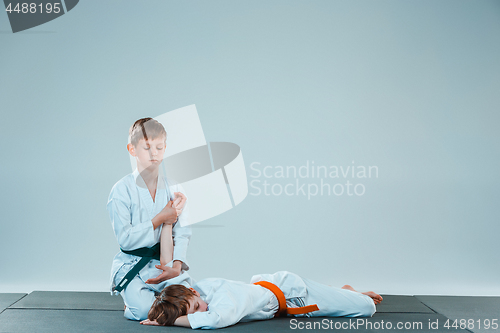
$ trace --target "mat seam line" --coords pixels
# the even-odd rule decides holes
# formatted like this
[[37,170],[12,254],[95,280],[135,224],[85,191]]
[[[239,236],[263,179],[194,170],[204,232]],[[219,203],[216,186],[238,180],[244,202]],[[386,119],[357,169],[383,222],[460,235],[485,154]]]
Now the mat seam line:
[[34,308],[36,307],[30,308],[17,308],[13,307],[15,308],[6,308],[4,311],[8,309],[11,310],[53,310],[72,311],[76,311],[74,310],[80,311],[78,310],[85,311],[123,311],[122,309],[118,309],[114,310],[110,309],[78,309],[70,308],[72,309],[64,308]]
[[431,310],[435,313],[440,313],[438,312],[432,308],[428,305],[423,302],[423,301],[419,299],[415,296],[412,296],[416,299],[422,304]]
[[[433,311],[437,314],[441,315],[447,319],[450,320],[452,319],[449,318],[443,314],[438,312],[432,308],[428,305],[423,302],[423,301],[419,299],[415,296],[414,296],[417,300],[427,307]],[[470,330],[466,328],[466,329],[463,330],[466,331],[471,333],[475,333],[472,331],[470,331]]]
[[15,301],[0,312],[1,315],[5,310],[6,310],[10,308],[10,307],[24,298],[30,294],[25,294],[24,296],[19,299]]

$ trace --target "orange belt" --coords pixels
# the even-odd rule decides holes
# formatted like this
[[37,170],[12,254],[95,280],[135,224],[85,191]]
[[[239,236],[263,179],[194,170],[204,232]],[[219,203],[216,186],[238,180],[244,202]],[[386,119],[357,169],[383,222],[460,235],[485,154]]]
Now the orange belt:
[[278,311],[275,315],[275,317],[284,316],[288,314],[293,315],[303,314],[320,310],[316,304],[302,307],[292,308],[288,308],[286,304],[286,299],[283,292],[274,284],[267,281],[260,281],[253,284],[259,285],[271,291],[276,297],[278,301],[279,307]]

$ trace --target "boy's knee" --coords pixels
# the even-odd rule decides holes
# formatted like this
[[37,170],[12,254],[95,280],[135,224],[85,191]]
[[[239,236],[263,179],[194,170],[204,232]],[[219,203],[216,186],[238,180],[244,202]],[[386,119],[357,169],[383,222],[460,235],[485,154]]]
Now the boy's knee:
[[125,310],[124,315],[127,319],[140,321],[143,320],[147,319],[150,308],[150,307],[146,306],[132,307],[128,306]]
[[134,320],[142,320],[147,319],[148,314],[154,300],[154,293],[153,291],[143,287],[143,282],[137,277],[132,280],[132,281],[123,292],[120,292],[126,306],[125,310],[124,315],[127,319]]

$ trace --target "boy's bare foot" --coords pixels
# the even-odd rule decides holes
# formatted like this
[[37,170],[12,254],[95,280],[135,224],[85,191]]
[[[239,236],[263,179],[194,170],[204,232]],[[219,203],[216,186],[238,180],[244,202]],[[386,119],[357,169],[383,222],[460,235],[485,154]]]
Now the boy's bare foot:
[[341,289],[346,289],[352,291],[357,292],[352,286],[348,285],[344,285]]
[[[371,291],[367,292],[363,292],[362,294],[366,295],[372,298],[375,304],[377,304],[381,303],[383,299],[380,295],[373,292],[374,291]],[[348,285],[345,285],[341,288],[344,289],[352,291],[357,292],[352,286]]]
[[383,298],[378,294],[372,291],[368,291],[370,292],[363,292],[362,294],[366,295],[372,298],[375,304],[378,304],[382,302]]

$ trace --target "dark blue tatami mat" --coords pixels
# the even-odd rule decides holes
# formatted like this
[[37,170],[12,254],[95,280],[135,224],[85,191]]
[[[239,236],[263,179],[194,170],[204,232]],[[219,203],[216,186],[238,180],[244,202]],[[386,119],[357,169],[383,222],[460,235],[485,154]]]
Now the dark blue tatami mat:
[[[6,309],[0,316],[0,332],[48,332],[52,333],[69,332],[189,332],[186,328],[172,327],[161,327],[143,326],[137,322],[124,319],[122,311],[64,310],[18,309]],[[360,333],[367,332],[376,332],[387,331],[389,325],[392,332],[450,332],[450,330],[442,327],[447,318],[439,314],[405,313],[380,313],[371,318],[281,318],[256,322],[241,323],[223,330],[223,332],[247,333],[254,332],[288,332],[295,331],[322,332],[329,331],[356,332]],[[438,322],[438,329],[429,329],[429,322],[433,323]],[[462,330],[451,330],[455,332],[465,332]]]
[[70,292],[48,291],[34,291],[25,297],[20,301],[11,306],[10,308],[29,309],[81,309],[104,310],[119,310],[123,311],[124,304],[121,295],[113,296],[105,292]]
[[[477,296],[473,297],[463,296],[415,296],[422,302],[434,310],[453,320],[457,319],[457,324],[460,325],[460,319],[464,324],[466,323],[469,330],[476,333],[484,332],[495,333],[500,333],[500,297],[481,297]],[[494,322],[499,325],[495,328]]]
[[386,312],[409,313],[435,313],[433,311],[414,296],[388,295],[382,295],[383,300],[380,304],[376,306],[378,312]]
[[[451,326],[454,319],[474,319],[474,328],[467,326],[471,332],[500,332],[492,327],[492,319],[500,320],[500,297],[417,296],[383,295],[384,300],[377,308],[377,313],[371,318],[296,318],[282,318],[257,322],[243,323],[224,329],[224,331],[243,332],[288,332],[298,330],[316,331],[335,330],[358,332],[377,332],[390,330],[400,332],[465,332]],[[123,302],[121,296],[113,296],[104,292],[47,292],[37,291],[26,296],[22,294],[0,294],[0,305],[4,303],[6,308],[0,315],[0,332],[115,332],[150,332],[162,330],[164,333],[166,328],[143,326],[137,322],[128,320],[123,317]],[[168,328],[168,332],[187,332],[185,328]],[[490,329],[485,329],[486,319],[490,320]],[[428,325],[438,323],[437,329]],[[476,320],[480,320],[481,329]],[[448,322],[449,328],[443,327]]]
[[27,295],[23,293],[0,293],[0,313],[8,307],[25,296]]
[[[0,316],[0,332],[21,332],[25,333],[30,332],[71,333],[86,332],[154,332],[165,331],[165,327],[156,327],[140,325],[137,321],[130,321],[123,317],[123,311],[71,310],[26,309],[6,309]],[[178,328],[178,332],[186,332],[186,329]]]

